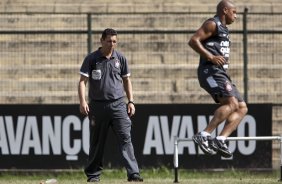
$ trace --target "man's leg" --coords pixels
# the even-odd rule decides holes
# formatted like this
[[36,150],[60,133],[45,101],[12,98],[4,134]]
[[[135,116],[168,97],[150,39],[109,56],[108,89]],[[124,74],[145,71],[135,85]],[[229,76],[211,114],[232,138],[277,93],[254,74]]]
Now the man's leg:
[[241,121],[247,113],[248,109],[246,103],[244,102],[239,102],[239,109],[234,112],[230,114],[226,121],[223,129],[220,134],[220,136],[228,137],[233,131],[237,128]]
[[113,129],[117,137],[121,154],[127,171],[128,178],[134,174],[139,174],[139,170],[136,158],[135,157],[133,145],[131,139],[131,121],[128,119],[117,119],[113,121]]
[[91,109],[91,113],[94,115],[89,115],[90,125],[89,124],[90,132],[90,145],[89,152],[88,161],[85,167],[84,171],[88,179],[88,181],[98,181],[102,172],[103,168],[103,163],[104,147],[105,145],[108,132],[109,124],[110,120],[108,116],[104,114],[107,113],[102,109],[103,105],[97,104],[95,106],[95,115],[93,109]]
[[135,157],[133,145],[131,139],[131,128],[132,124],[130,119],[128,116],[126,109],[126,104],[122,101],[118,101],[114,103],[113,103],[111,107],[113,112],[113,116],[112,127],[117,137],[122,158],[124,162],[125,167],[127,171],[128,180],[131,181],[142,181],[144,180],[140,177],[138,164],[136,159]]
[[236,129],[243,118],[246,115],[247,111],[247,107],[245,102],[239,102],[238,105],[238,109],[231,113],[227,118],[223,129],[221,133],[216,137],[211,145],[212,146],[214,150],[216,150],[224,157],[231,157],[232,155],[232,153],[230,152],[226,143],[226,138]]
[[223,97],[225,98],[220,98],[218,99],[220,103],[220,107],[216,109],[216,110],[212,119],[205,129],[204,130],[205,132],[212,133],[218,126],[220,124],[225,120],[228,119],[231,114],[239,109],[239,105],[237,99],[234,97]]
[[[221,147],[220,147],[215,144],[219,141],[215,141],[211,138],[211,134],[218,126],[220,124],[229,117],[232,113],[238,109],[238,102],[236,98],[234,97],[223,97],[218,99],[220,103],[221,104],[219,108],[217,108],[212,119],[205,129],[201,132],[200,132],[193,136],[193,139],[196,144],[198,144],[202,151],[207,154],[212,155],[216,153]],[[225,151],[223,156],[228,157],[232,156],[228,149],[224,147],[225,143],[222,149],[225,149],[219,151]]]

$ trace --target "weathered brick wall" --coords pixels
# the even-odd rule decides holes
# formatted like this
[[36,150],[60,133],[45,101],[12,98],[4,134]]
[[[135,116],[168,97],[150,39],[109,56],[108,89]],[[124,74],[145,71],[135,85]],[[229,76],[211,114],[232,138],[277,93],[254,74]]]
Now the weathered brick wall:
[[[209,12],[214,9],[219,0],[153,0],[155,1],[147,0],[117,0],[113,1],[107,0],[77,0],[47,0],[49,1],[41,0],[4,0],[0,2],[0,11],[3,12],[101,12],[136,12],[202,12],[202,11]],[[279,0],[238,0],[235,1],[239,11],[241,11],[247,6],[251,12],[281,12],[282,2]]]

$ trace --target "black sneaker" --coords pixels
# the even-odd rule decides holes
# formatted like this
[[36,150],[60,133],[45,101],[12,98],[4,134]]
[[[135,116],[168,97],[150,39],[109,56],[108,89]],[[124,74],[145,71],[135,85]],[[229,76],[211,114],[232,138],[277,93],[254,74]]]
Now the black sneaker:
[[133,174],[128,177],[128,181],[131,182],[143,182],[143,178],[137,173]]
[[227,146],[225,141],[221,140],[219,140],[215,138],[213,141],[214,143],[215,144],[211,145],[215,147],[212,149],[217,149],[218,153],[223,157],[228,158],[232,157],[232,153],[229,150]]
[[209,136],[205,136],[207,137],[200,135],[202,134],[199,133],[195,134],[192,138],[194,142],[198,145],[205,154],[212,155],[216,154],[216,153],[210,146],[209,140],[211,140],[211,137]]
[[87,182],[100,182],[100,178],[98,177],[91,177],[87,179]]
[[216,154],[218,150],[217,146],[215,144],[214,140],[211,136],[207,136],[209,146],[214,152],[214,154]]

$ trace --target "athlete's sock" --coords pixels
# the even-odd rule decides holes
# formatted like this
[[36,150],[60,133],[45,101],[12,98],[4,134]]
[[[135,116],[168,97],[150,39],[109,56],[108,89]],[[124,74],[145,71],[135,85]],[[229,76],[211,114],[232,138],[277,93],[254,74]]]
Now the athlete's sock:
[[207,137],[207,136],[211,136],[211,134],[205,131],[202,131],[201,134],[202,136]]
[[216,139],[219,140],[225,141],[226,139],[226,137],[224,136],[217,136]]

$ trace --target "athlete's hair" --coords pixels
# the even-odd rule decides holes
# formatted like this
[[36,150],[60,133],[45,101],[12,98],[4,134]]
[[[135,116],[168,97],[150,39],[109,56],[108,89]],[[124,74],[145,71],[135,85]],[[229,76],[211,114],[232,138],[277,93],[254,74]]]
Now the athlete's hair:
[[225,7],[233,7],[234,6],[234,2],[231,0],[222,0],[218,3],[217,8],[217,14],[220,14],[223,10]]
[[102,37],[100,37],[104,40],[108,35],[115,36],[117,35],[117,31],[111,28],[108,28],[104,30],[102,34]]

